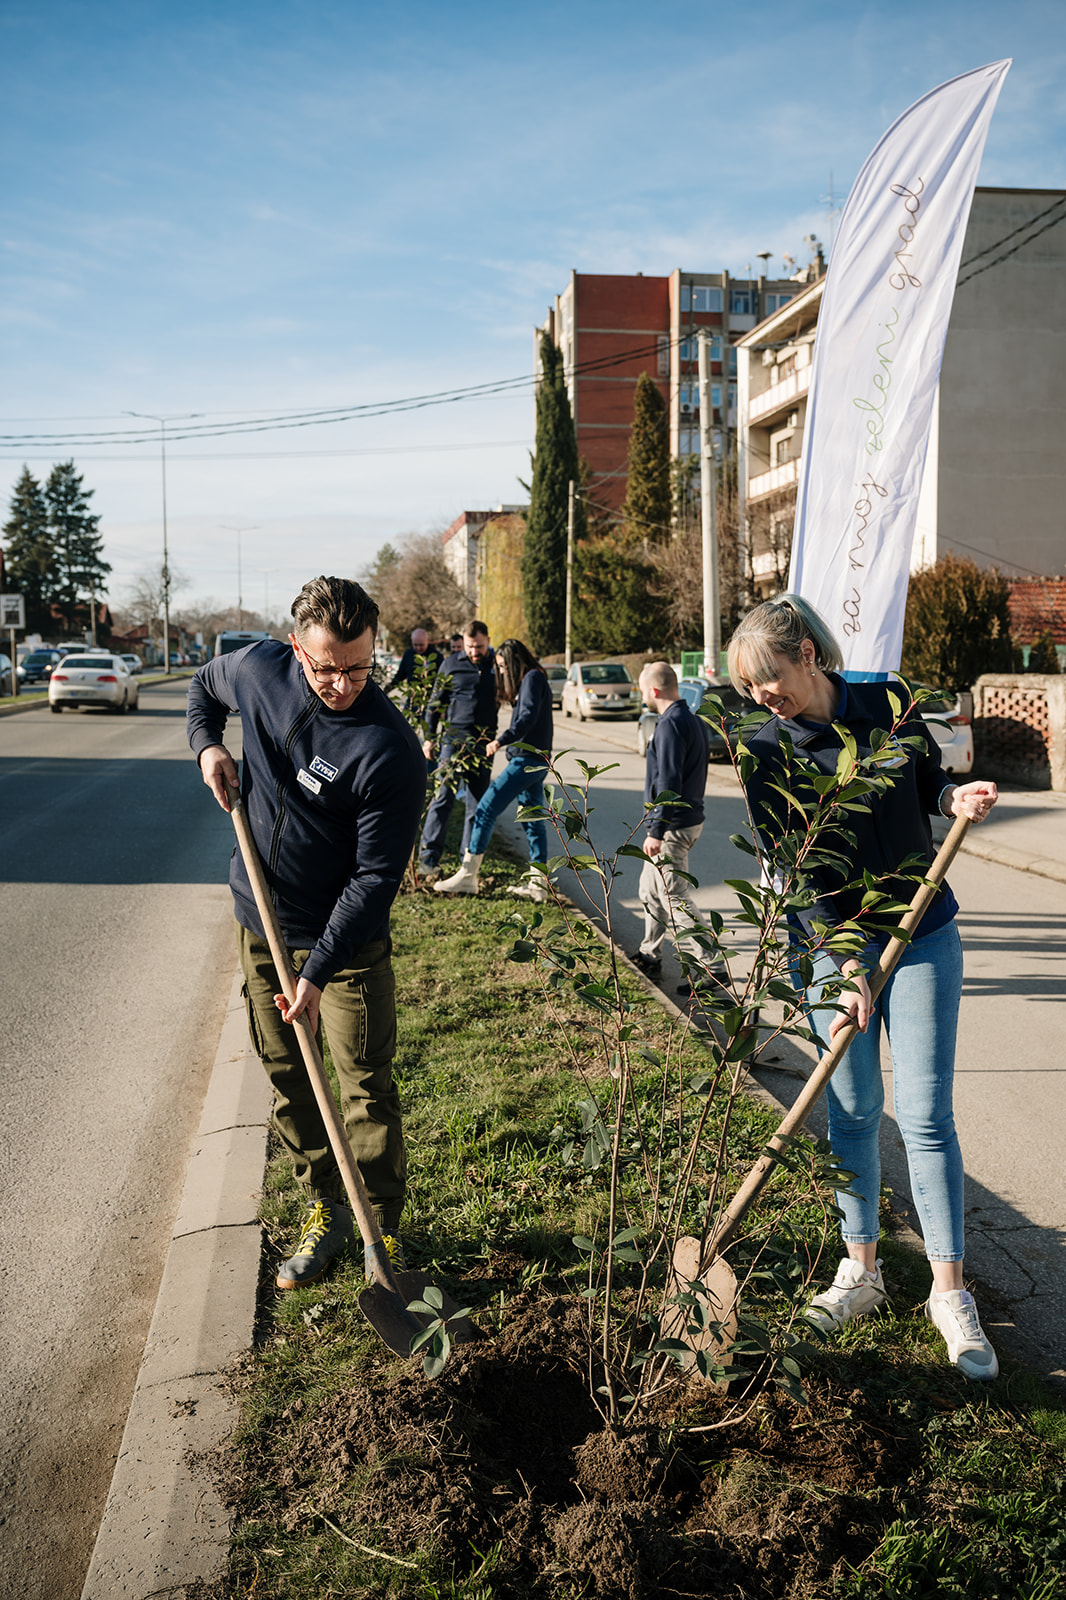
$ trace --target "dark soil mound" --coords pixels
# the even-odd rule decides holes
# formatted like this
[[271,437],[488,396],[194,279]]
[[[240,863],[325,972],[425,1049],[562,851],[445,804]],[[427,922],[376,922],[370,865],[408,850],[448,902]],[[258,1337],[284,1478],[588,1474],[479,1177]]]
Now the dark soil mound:
[[[351,1388],[295,1424],[295,1444],[262,1469],[277,1484],[294,1525],[305,1512],[312,1483],[316,1506],[350,1533],[399,1555],[432,1545],[457,1578],[477,1569],[486,1550],[501,1547],[491,1578],[494,1596],[547,1596],[573,1592],[608,1600],[668,1596],[780,1597],[825,1594],[843,1557],[857,1566],[880,1537],[870,1501],[888,1493],[905,1473],[902,1444],[868,1408],[861,1392],[835,1393],[815,1387],[806,1409],[771,1391],[761,1396],[744,1422],[715,1430],[728,1402],[717,1390],[701,1387],[684,1395],[685,1423],[703,1425],[699,1433],[678,1429],[676,1411],[644,1427],[617,1433],[607,1430],[588,1393],[588,1342],[580,1305],[572,1300],[527,1298],[511,1307],[503,1335],[457,1348],[440,1378],[430,1382],[414,1362],[387,1386]],[[253,1481],[257,1464],[245,1450],[244,1470]]]

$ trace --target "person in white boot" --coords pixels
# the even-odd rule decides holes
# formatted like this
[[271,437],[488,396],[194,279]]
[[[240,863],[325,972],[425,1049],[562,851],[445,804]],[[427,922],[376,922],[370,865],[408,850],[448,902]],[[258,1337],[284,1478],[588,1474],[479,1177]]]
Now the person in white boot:
[[[436,892],[447,894],[477,894],[479,869],[498,817],[516,801],[520,809],[544,810],[543,781],[552,744],[553,724],[550,687],[541,665],[522,641],[507,638],[496,650],[498,699],[513,706],[510,728],[487,745],[486,754],[491,758],[501,748],[510,747],[508,763],[481,798],[474,815],[468,846],[457,874],[433,884]],[[546,869],[548,857],[546,823],[543,818],[531,818],[522,822],[528,839],[531,867],[525,884],[513,887],[510,892],[537,901],[546,901],[549,893]]]

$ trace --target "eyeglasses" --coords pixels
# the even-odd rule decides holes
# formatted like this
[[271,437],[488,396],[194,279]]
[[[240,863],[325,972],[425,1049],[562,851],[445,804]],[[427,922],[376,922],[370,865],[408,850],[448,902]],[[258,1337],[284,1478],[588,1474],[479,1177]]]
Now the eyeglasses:
[[377,665],[375,653],[369,665],[360,666],[340,667],[330,664],[319,664],[300,646],[300,651],[317,682],[324,682],[346,677],[351,685],[364,684],[373,673]]

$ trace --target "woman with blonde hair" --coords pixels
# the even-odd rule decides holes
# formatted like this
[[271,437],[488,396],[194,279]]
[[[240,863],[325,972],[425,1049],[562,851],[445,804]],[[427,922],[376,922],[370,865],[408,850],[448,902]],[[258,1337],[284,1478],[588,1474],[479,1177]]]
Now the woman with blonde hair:
[[[522,641],[507,638],[495,650],[499,701],[514,707],[509,728],[486,746],[486,755],[491,759],[500,748],[524,745],[533,749],[512,749],[506,766],[481,798],[474,815],[468,848],[457,874],[434,885],[436,893],[477,894],[479,885],[479,869],[498,817],[516,801],[520,808],[544,808],[543,782],[554,731],[550,685],[541,665]],[[523,820],[532,863],[545,867],[548,859],[546,822],[542,819]],[[540,902],[548,900],[547,874],[532,866],[525,884],[509,891]]]
[[[970,1379],[994,1379],[999,1366],[964,1281],[963,1166],[953,1118],[952,1095],[957,1022],[962,980],[962,952],[955,921],[958,905],[948,885],[941,886],[875,1004],[866,979],[889,935],[872,936],[859,956],[830,954],[818,925],[832,929],[862,913],[865,870],[881,880],[884,894],[909,902],[915,873],[934,859],[930,814],[984,820],[998,796],[991,782],[953,783],[941,769],[938,747],[918,714],[909,710],[898,728],[889,696],[902,699],[900,684],[846,681],[839,673],[842,653],[822,618],[800,596],[784,594],[745,615],[729,643],[729,669],[734,685],[772,715],[745,743],[757,763],[744,788],[764,854],[772,861],[776,843],[798,824],[800,815],[784,796],[800,761],[827,775],[835,774],[846,732],[862,757],[870,756],[878,729],[918,744],[897,743],[891,786],[844,814],[830,847],[848,859],[842,867],[822,859],[803,876],[817,897],[806,909],[792,913],[794,934],[810,954],[814,975],[806,991],[812,1026],[825,1047],[851,1017],[859,1029],[827,1088],[830,1142],[843,1168],[856,1175],[853,1190],[837,1192],[845,1254],[830,1289],[814,1297],[809,1314],[829,1332],[880,1307],[887,1297],[878,1258],[880,1175],[879,1128],[885,1102],[878,1047],[883,1026],[892,1054],[895,1116],[906,1147],[912,1191],[934,1280],[925,1311],[946,1340],[949,1360]],[[827,1014],[823,993],[843,978],[849,982]]]

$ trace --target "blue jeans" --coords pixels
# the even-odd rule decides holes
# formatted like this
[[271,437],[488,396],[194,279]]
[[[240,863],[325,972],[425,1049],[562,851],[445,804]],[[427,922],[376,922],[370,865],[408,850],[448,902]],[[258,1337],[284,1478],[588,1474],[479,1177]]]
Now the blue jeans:
[[[520,807],[544,807],[543,780],[548,767],[541,765],[528,765],[525,756],[517,755],[509,760],[507,765],[491,784],[478,804],[474,816],[468,847],[471,854],[483,855],[491,839],[496,819],[516,801]],[[528,839],[530,860],[545,865],[548,859],[546,824],[544,820],[527,820],[522,822]]]
[[[453,806],[459,792],[465,792],[465,813],[461,850],[464,854],[470,847],[469,840],[475,811],[479,801],[489,787],[492,762],[481,757],[464,775],[456,775],[453,786],[442,785],[428,808],[419,851],[422,866],[435,866],[439,864],[443,851],[448,824]],[[454,741],[444,736],[437,763],[442,767],[458,752],[473,757],[485,748],[486,736],[470,736]]]
[[[844,1169],[856,1174],[855,1194],[837,1193],[837,1203],[844,1214],[841,1227],[844,1243],[872,1243],[880,1237],[878,1214],[880,1179],[879,1127],[885,1100],[878,1049],[882,1025],[887,1033],[893,1064],[895,1117],[905,1144],[913,1196],[929,1260],[951,1262],[964,1259],[963,1165],[954,1123],[952,1100],[955,1047],[963,965],[960,939],[954,920],[908,946],[877,1001],[865,1034],[857,1034],[827,1087],[830,1144]],[[830,957],[818,956],[807,1000],[813,1005],[829,978],[840,975]],[[835,1012],[826,1009],[812,1014],[812,1027],[826,1046]]]

